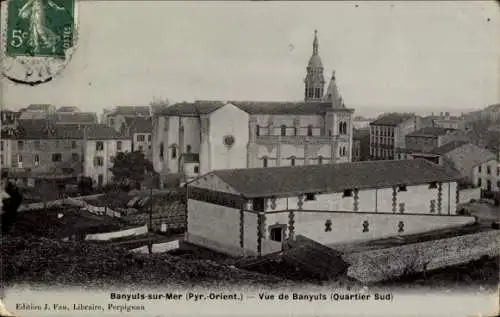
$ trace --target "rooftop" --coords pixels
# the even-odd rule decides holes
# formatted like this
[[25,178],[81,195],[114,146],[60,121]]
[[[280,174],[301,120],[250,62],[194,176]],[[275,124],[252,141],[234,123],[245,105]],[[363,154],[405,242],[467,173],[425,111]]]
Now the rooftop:
[[369,124],[372,125],[379,125],[396,126],[414,117],[417,117],[413,114],[403,113],[390,113],[381,116]]
[[424,127],[424,128],[417,130],[406,135],[415,137],[419,136],[426,137],[437,137],[441,135],[446,135],[446,134],[457,130],[453,129],[448,129],[440,127]]
[[452,151],[456,149],[457,148],[461,147],[466,144],[470,143],[471,142],[463,141],[453,141],[436,148],[432,151],[434,154],[443,155]]
[[57,112],[80,112],[80,109],[78,107],[74,106],[63,106],[58,109],[57,108]]
[[[204,114],[208,114],[217,110],[227,104],[231,104],[252,115],[320,115],[337,109],[332,107],[332,102],[295,102],[241,101],[230,101],[226,102],[220,101],[206,101],[200,100],[192,103],[185,102],[172,105],[158,112],[159,115],[176,116],[198,116]],[[352,111],[351,109],[343,108],[336,108],[347,111]]]
[[131,133],[152,133],[152,119],[149,117],[127,117],[126,119],[125,117],[125,122],[126,126],[130,128]]
[[57,124],[89,124],[96,123],[98,122],[97,115],[96,113],[90,112],[60,112],[56,114],[55,119]]
[[101,124],[96,124],[88,125],[84,128],[76,125],[66,125],[60,126],[56,125],[46,124],[47,120],[43,120],[43,123],[39,122],[31,122],[31,125],[27,126],[21,126],[15,131],[13,135],[2,135],[2,138],[11,138],[23,140],[60,139],[83,139],[85,135],[84,130],[86,131],[86,138],[91,140],[95,139],[99,140],[120,139],[128,139],[128,137],[105,125]]
[[132,116],[136,115],[141,116],[148,116],[151,114],[151,110],[149,106],[117,106],[114,110],[109,113],[108,115],[116,115],[118,114],[128,116]]
[[307,193],[340,192],[349,189],[361,189],[390,187],[396,185],[415,185],[433,182],[444,182],[460,179],[460,175],[446,170],[442,167],[423,159],[405,160],[370,161],[321,165],[315,165],[288,167],[254,168],[247,169],[217,170],[207,174],[216,176],[247,198],[279,196],[289,196]]

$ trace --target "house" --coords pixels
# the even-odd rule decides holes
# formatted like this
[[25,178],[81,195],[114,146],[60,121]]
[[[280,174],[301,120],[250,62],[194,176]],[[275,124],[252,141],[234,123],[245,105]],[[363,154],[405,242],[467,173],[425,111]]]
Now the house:
[[460,141],[456,142],[450,142],[434,150],[433,154],[439,158],[439,164],[451,167],[458,171],[462,177],[461,183],[465,185],[467,184],[476,187],[480,187],[487,188],[490,180],[491,187],[494,191],[495,181],[496,169],[495,162],[498,162],[498,156],[486,149],[481,148],[471,143]]
[[20,112],[19,120],[45,119],[52,115],[56,112],[56,108],[54,105],[46,104],[32,104],[24,108]]
[[151,108],[148,106],[118,106],[111,110],[105,110],[103,114],[102,123],[107,125],[113,128],[117,131],[121,131],[122,127],[125,123],[125,118],[147,117],[145,118],[152,117]]
[[451,142],[462,141],[467,142],[468,138],[464,131],[460,130],[438,127],[425,127],[413,132],[407,134],[405,138],[405,152],[407,157],[415,157],[428,158],[433,156],[432,152],[433,150]]
[[369,127],[359,129],[353,129],[353,149],[352,160],[353,162],[358,161],[362,161],[369,160],[370,146],[370,132]]
[[17,125],[20,114],[19,112],[3,109],[0,111],[1,121],[1,129],[4,130],[10,128],[15,128]]
[[461,176],[457,173],[422,159],[411,160],[371,161],[318,165],[220,170],[215,170],[197,178],[187,185],[187,226],[186,241],[233,255],[262,255],[279,251],[284,241],[299,234],[328,246],[418,233],[473,223],[475,218],[456,215],[456,203],[459,199],[457,181]]
[[464,115],[458,116],[453,116],[448,112],[444,112],[446,113],[441,112],[440,115],[436,115],[432,114],[431,116],[423,117],[421,119],[422,127],[435,127],[448,129],[463,130],[465,131],[467,124]]
[[153,128],[152,123],[152,119],[149,117],[126,117],[124,123],[122,127],[122,133],[129,135],[131,139],[132,143],[132,151],[141,151],[150,161],[152,158],[152,132]]
[[93,112],[83,112],[79,111],[71,112],[59,112],[54,115],[52,119],[55,125],[74,125],[81,126],[90,125],[94,125],[98,123],[97,114]]
[[103,124],[99,124],[94,126],[89,126],[84,129],[83,140],[84,164],[83,168],[85,176],[92,178],[94,185],[100,187],[112,181],[113,177],[112,173],[110,170],[113,164],[113,159],[117,154],[119,152],[131,152],[132,147],[131,143],[132,143],[128,135],[118,132],[112,128]]
[[313,41],[313,51],[306,68],[306,79],[304,83],[304,101],[298,102],[285,101],[281,102],[267,101],[199,101],[177,103],[156,112],[154,117],[153,144],[153,164],[156,171],[166,179],[169,174],[181,175],[185,180],[189,180],[188,174],[196,176],[215,170],[224,169],[323,164],[331,162],[348,162],[352,160],[352,115],[354,110],[346,107],[337,87],[336,77],[334,73],[326,90],[321,59],[318,52],[319,43],[316,35]]
[[405,158],[405,139],[406,135],[419,129],[420,127],[420,118],[413,114],[401,113],[389,113],[381,116],[370,124],[370,158],[376,160],[380,159],[383,160],[401,159]]

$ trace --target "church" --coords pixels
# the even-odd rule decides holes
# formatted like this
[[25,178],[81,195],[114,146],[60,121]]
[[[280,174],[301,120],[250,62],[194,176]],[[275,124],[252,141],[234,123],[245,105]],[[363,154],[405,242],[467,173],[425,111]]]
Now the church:
[[354,110],[346,107],[336,85],[335,71],[325,91],[324,69],[319,52],[319,42],[316,30],[312,46],[312,53],[306,68],[306,76],[304,80],[304,100],[299,102],[293,101],[276,102],[256,101],[231,101],[203,100],[174,104],[154,114],[152,144],[154,169],[166,179],[173,174],[178,175],[182,181],[188,181],[206,173],[216,170],[265,167],[296,166],[350,162],[352,154],[352,122]]

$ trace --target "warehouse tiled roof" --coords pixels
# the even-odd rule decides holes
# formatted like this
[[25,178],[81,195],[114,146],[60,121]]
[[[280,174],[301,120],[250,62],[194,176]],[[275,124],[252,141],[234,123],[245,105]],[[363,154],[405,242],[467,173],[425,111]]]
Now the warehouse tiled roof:
[[215,175],[244,196],[249,198],[279,196],[288,196],[306,193],[339,192],[349,189],[385,188],[400,185],[413,185],[456,180],[462,177],[458,174],[447,170],[424,159],[407,160],[371,161],[318,165],[299,166],[224,170],[218,170],[208,173]]
[[131,133],[152,133],[152,119],[149,117],[126,117],[125,119],[125,123],[128,128],[130,128]]
[[56,124],[89,124],[96,123],[98,122],[97,118],[97,114],[92,112],[60,112],[55,115],[55,118]]
[[228,101],[227,103],[222,101],[205,101],[201,100],[190,103],[185,102],[172,105],[158,112],[159,115],[180,116],[198,116],[202,114],[208,114],[222,107],[227,104],[231,104],[252,115],[256,115],[260,114],[267,115],[320,115],[325,113],[328,111],[352,111],[352,109],[344,108],[332,108],[332,102],[275,102],[239,101]]
[[415,117],[415,115],[413,114],[401,113],[389,113],[391,114],[387,114],[383,115],[372,122],[371,121],[370,125],[381,125],[394,126],[398,125],[411,118]]
[[436,148],[432,151],[432,153],[440,155],[443,155],[452,151],[456,149],[457,148],[461,147],[464,145],[470,143],[466,141],[453,141]]
[[118,114],[125,115],[132,115],[149,116],[151,112],[149,106],[117,106],[109,115],[114,115]]
[[128,139],[128,136],[126,134],[119,132],[112,128],[104,124],[97,124],[85,127],[85,137],[89,140],[101,140],[124,139]]
[[436,137],[441,135],[445,135],[450,132],[457,131],[454,129],[448,129],[440,127],[424,127],[424,128],[417,130],[406,135],[409,136],[415,136],[432,137]]

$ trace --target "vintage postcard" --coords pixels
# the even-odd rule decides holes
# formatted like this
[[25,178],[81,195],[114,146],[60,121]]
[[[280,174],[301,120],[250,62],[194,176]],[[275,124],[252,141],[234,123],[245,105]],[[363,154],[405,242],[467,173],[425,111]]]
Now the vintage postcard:
[[1,207],[0,266],[0,317],[127,316],[495,316],[499,315],[500,169],[500,9],[497,1],[223,1],[150,1],[8,0],[0,2]]

